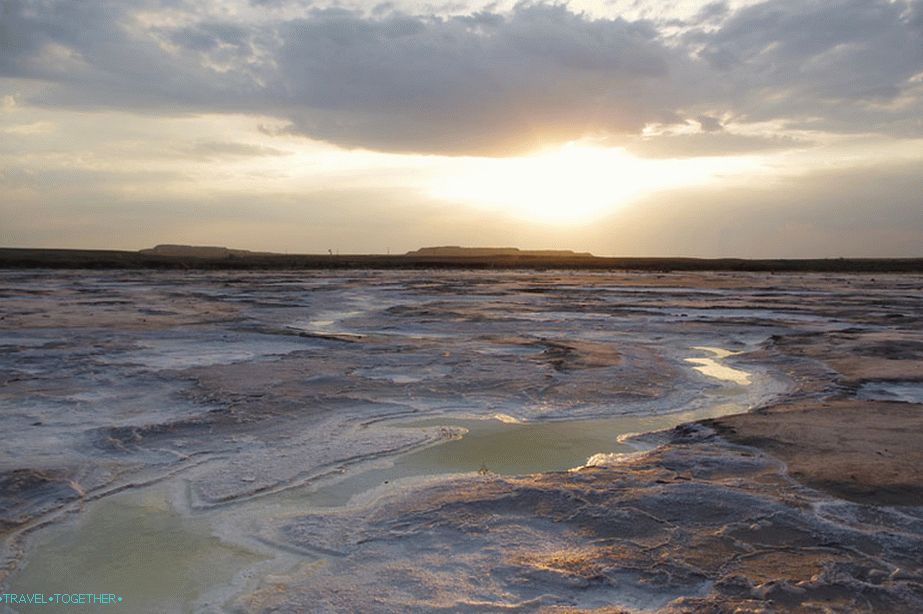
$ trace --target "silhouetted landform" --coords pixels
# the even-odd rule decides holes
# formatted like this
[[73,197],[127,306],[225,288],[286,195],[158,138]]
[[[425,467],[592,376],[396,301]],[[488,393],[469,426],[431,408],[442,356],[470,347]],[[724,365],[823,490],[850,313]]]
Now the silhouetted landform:
[[160,244],[153,248],[138,250],[142,254],[160,256],[200,258],[223,259],[231,257],[246,257],[276,255],[268,252],[255,252],[247,250],[233,249],[217,246],[197,246],[170,244]]
[[147,269],[264,269],[285,270],[308,269],[545,269],[680,271],[853,272],[923,272],[923,258],[889,259],[851,258],[821,259],[740,259],[732,258],[710,259],[662,257],[606,257],[574,255],[534,255],[529,251],[499,255],[448,256],[411,253],[403,255],[306,255],[260,253],[238,250],[216,251],[213,257],[197,250],[223,250],[227,248],[192,248],[197,255],[169,255],[152,250],[132,251],[12,248],[0,248],[0,268]]
[[541,257],[566,258],[581,257],[579,258],[594,257],[590,252],[575,252],[571,250],[523,250],[513,247],[491,248],[478,248],[454,246],[442,246],[438,247],[426,247],[406,253],[406,256],[415,257],[459,257],[463,258],[480,257],[534,256]]

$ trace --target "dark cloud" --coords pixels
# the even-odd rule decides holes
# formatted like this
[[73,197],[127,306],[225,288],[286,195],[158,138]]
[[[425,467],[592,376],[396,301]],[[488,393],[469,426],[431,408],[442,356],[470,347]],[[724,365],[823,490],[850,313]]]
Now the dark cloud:
[[[823,0],[775,0],[741,9],[732,15],[714,32],[692,32],[686,42],[702,44],[697,54],[718,73],[722,86],[715,89],[714,104],[725,104],[729,110],[748,120],[786,119],[795,122],[810,122],[813,128],[840,131],[888,131],[889,126],[921,111],[920,99],[913,100],[911,108],[889,109],[888,105],[910,90],[909,79],[923,70],[923,33],[913,27],[908,4],[900,1],[872,0],[844,0],[836,3]],[[893,131],[900,134],[906,126]]]
[[[43,80],[47,85],[30,103],[91,109],[120,109],[155,113],[242,112],[272,116],[289,122],[289,131],[351,147],[435,153],[500,155],[588,135],[629,138],[649,123],[680,123],[697,118],[704,132],[721,128],[708,118],[724,117],[737,124],[777,119],[795,126],[837,132],[878,132],[896,135],[923,135],[921,88],[909,80],[923,70],[923,9],[920,1],[888,0],[772,0],[732,12],[722,1],[706,5],[681,36],[666,38],[654,22],[593,18],[560,5],[521,3],[507,13],[490,10],[455,16],[410,15],[383,5],[368,13],[337,9],[303,9],[301,16],[246,22],[208,13],[206,5],[175,0],[64,2],[49,0],[0,0],[0,76]],[[140,11],[169,11],[171,20],[147,22]],[[686,140],[727,144],[735,139],[694,137]]]
[[726,16],[731,11],[727,3],[728,2],[719,1],[706,4],[697,14],[695,17],[695,22],[707,22],[717,20]]
[[422,18],[397,15],[371,20],[341,11],[328,11],[288,24],[280,31],[284,42],[277,55],[282,82],[278,83],[294,106],[290,115],[295,130],[342,144],[387,149],[449,153],[505,153],[598,131],[634,133],[648,122],[674,119],[663,84],[670,80],[670,68],[676,61],[649,25],[618,20],[592,21],[561,6],[522,6],[509,16],[484,13],[452,18]]
[[722,130],[723,126],[719,119],[705,115],[701,115],[695,118],[699,124],[702,131],[707,132],[714,132]]
[[923,35],[923,0],[913,0],[907,14],[907,19],[911,26],[915,27],[920,34]]
[[[0,76],[44,80],[48,85],[42,93],[31,96],[29,102],[46,106],[88,109],[108,109],[179,114],[206,111],[255,111],[265,101],[257,76],[262,68],[242,51],[230,58],[231,41],[225,39],[233,27],[228,24],[202,23],[199,39],[182,28],[166,33],[161,27],[145,28],[139,23],[138,12],[143,9],[185,11],[184,3],[165,0],[101,0],[97,2],[62,2],[54,0],[0,0]],[[187,46],[168,47],[171,35]],[[205,40],[208,36],[222,44],[209,48]]]

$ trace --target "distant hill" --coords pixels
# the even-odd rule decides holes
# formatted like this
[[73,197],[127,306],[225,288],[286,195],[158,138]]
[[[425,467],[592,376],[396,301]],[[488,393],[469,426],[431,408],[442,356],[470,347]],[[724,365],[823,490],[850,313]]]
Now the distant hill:
[[553,257],[571,258],[576,257],[594,257],[590,252],[575,252],[571,250],[523,250],[513,247],[485,248],[478,247],[444,246],[437,247],[426,247],[404,254],[411,257],[475,257],[520,256]]
[[206,258],[213,259],[217,258],[244,257],[271,255],[269,252],[255,252],[247,250],[234,249],[218,246],[197,246],[173,244],[161,244],[152,248],[139,250],[139,253],[149,255],[174,257],[189,258]]

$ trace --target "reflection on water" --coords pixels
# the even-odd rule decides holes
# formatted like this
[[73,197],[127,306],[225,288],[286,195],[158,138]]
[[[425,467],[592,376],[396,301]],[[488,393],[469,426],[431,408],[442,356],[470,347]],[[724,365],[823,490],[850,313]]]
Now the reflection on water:
[[730,367],[719,362],[719,360],[737,354],[721,348],[706,346],[695,346],[691,349],[697,349],[709,352],[713,354],[716,358],[701,357],[685,358],[686,362],[698,365],[694,369],[706,376],[721,380],[733,382],[742,385],[749,385],[751,381],[749,372]]
[[730,356],[737,355],[739,352],[734,352],[723,348],[712,346],[692,346],[691,349],[702,350],[710,353],[720,359],[726,358]]
[[509,424],[520,424],[523,422],[515,417],[508,414],[502,413],[494,414],[493,418],[501,422]]
[[[124,601],[111,607],[123,612],[152,613],[193,611],[190,605],[209,590],[226,586],[238,570],[259,561],[262,557],[241,548],[225,544],[211,534],[209,520],[202,518],[189,518],[173,510],[163,497],[147,491],[143,497],[139,493],[115,496],[91,505],[74,525],[67,523],[47,529],[24,569],[12,581],[9,591],[19,593],[110,593],[122,596]],[[98,605],[47,605],[17,606],[20,612],[46,611],[95,612],[102,608]]]

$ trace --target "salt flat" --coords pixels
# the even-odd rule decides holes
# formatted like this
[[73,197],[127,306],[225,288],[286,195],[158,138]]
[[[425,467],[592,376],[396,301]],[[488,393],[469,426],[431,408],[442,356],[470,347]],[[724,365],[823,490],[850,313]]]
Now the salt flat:
[[[396,611],[597,608],[652,610],[798,608],[808,611],[912,611],[923,608],[923,496],[918,389],[923,381],[923,277],[915,275],[477,271],[354,271],[344,272],[0,272],[0,417],[0,526],[3,530],[4,588],[18,592],[119,591],[136,611]],[[151,579],[153,562],[182,578]]]

